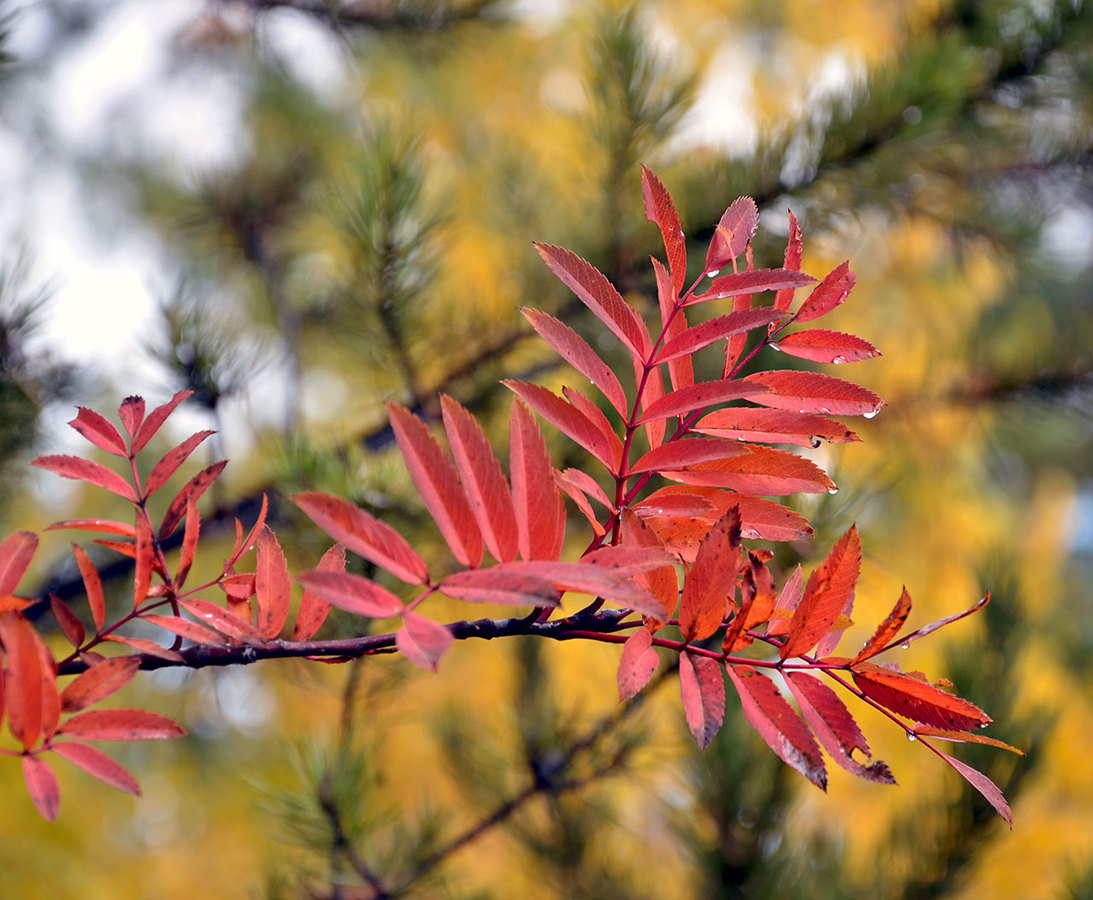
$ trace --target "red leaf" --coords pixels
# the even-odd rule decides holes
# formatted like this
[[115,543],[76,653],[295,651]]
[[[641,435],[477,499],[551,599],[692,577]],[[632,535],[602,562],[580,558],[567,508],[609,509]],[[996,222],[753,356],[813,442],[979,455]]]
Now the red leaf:
[[680,389],[667,394],[645,407],[638,421],[640,423],[682,415],[709,406],[753,396],[755,384],[745,379],[728,378],[715,381],[697,383]]
[[558,477],[573,484],[589,497],[596,500],[609,509],[613,509],[613,504],[601,486],[589,475],[581,470],[573,468],[568,468],[562,472],[558,473]]
[[[652,262],[655,272],[663,332],[662,341],[669,342],[688,329],[688,324],[685,312],[677,297],[678,288],[675,288],[668,272],[660,262],[654,258]],[[668,361],[669,373],[673,389],[677,389],[693,384],[694,379],[692,362],[688,356],[683,356]]]
[[840,539],[823,562],[810,576],[789,627],[787,640],[780,650],[782,660],[807,653],[829,632],[841,614],[849,615],[856,585],[860,574],[861,556],[861,543],[856,527],[852,526]]
[[219,476],[228,461],[224,460],[205,468],[192,478],[178,493],[172,501],[164,517],[160,530],[160,539],[165,538],[171,534],[184,517],[188,501],[191,497],[196,501],[212,484]]
[[82,518],[56,522],[48,526],[45,530],[73,529],[99,531],[116,534],[133,539],[135,535],[135,529],[131,524],[94,518]]
[[48,741],[55,732],[60,718],[61,706],[57,683],[57,664],[51,652],[40,638],[37,642],[39,657],[39,662],[41,701],[41,732],[43,740]]
[[740,697],[745,716],[751,725],[778,756],[820,788],[826,790],[827,778],[821,752],[807,726],[783,697],[770,679],[762,675],[753,666],[728,666],[728,673]]
[[40,815],[49,822],[54,821],[58,815],[60,802],[59,786],[55,774],[45,761],[36,755],[23,755],[22,760],[23,776],[31,799]]
[[813,535],[813,530],[804,517],[795,511],[775,502],[758,497],[743,495],[733,495],[730,500],[739,507],[741,519],[741,537],[747,539],[757,539],[777,542],[799,540]]
[[[639,408],[643,413],[662,399],[665,395],[664,381],[661,369],[658,365],[646,371],[643,366],[638,366],[635,361],[635,381],[638,386],[639,400]],[[656,448],[663,443],[666,430],[666,423],[663,417],[642,422],[650,448]],[[690,377],[688,384],[693,385],[693,373],[688,369]],[[670,369],[676,363],[668,363]],[[637,372],[640,367],[644,374]]]
[[161,646],[148,640],[115,635],[104,635],[103,640],[119,643],[145,654],[179,663],[184,662],[185,658],[178,652]]
[[855,749],[867,756],[871,755],[865,736],[845,705],[832,689],[814,677],[800,672],[786,672],[786,681],[797,702],[806,721],[834,761],[847,770],[860,777],[880,783],[896,784],[888,766],[880,760],[873,761],[867,766],[852,757]]
[[239,573],[220,578],[219,585],[229,599],[235,602],[248,600],[255,595],[256,587],[256,578],[255,573]]
[[728,439],[767,443],[782,443],[818,447],[821,440],[837,443],[859,441],[859,437],[840,422],[820,416],[775,409],[766,409],[743,407],[733,407],[713,411],[702,417],[692,429],[697,432]]
[[852,664],[857,663],[881,652],[898,634],[903,627],[911,611],[912,603],[909,593],[904,588],[893,609],[886,618],[877,628],[873,635],[853,659]]
[[166,616],[157,614],[147,613],[140,617],[149,623],[162,628],[174,634],[189,640],[196,644],[204,646],[220,647],[225,646],[228,642],[221,634],[203,625],[175,616]]
[[[582,561],[568,562],[558,562],[533,560],[500,564],[483,572],[502,573],[515,573],[549,581],[557,588],[595,595],[624,605],[639,612],[655,616],[661,613],[660,604],[646,591],[627,579],[624,574],[617,574],[606,567]],[[445,580],[442,584],[447,584],[465,573],[460,573]]]
[[78,457],[66,455],[39,456],[30,462],[31,465],[50,471],[62,477],[86,482],[106,489],[130,501],[136,501],[136,495],[131,485],[115,472],[96,462]]
[[145,490],[145,496],[150,496],[163,486],[182,464],[201,443],[216,432],[210,430],[195,433],[164,455],[156,464],[146,479]]
[[[293,641],[306,641],[312,638],[324,622],[331,608],[329,603],[312,592],[305,590],[301,599],[296,622],[294,628]],[[325,572],[344,572],[346,564],[345,547],[340,544],[336,544],[326,551],[316,567],[316,571]]]
[[184,729],[170,718],[150,711],[128,708],[92,710],[79,713],[66,720],[58,730],[58,734],[65,734],[81,740],[148,740],[171,739],[186,735]]
[[9,535],[0,545],[0,595],[13,595],[28,568],[37,550],[39,540],[37,535],[30,531],[22,530]]
[[694,564],[685,577],[680,606],[680,627],[684,638],[687,642],[702,640],[715,632],[725,618],[728,605],[732,600],[733,586],[741,565],[739,509],[732,507],[720,518],[700,545]]
[[813,283],[817,280],[808,274],[783,269],[755,269],[742,272],[723,275],[712,282],[706,292],[688,299],[687,305],[773,290],[792,289]]
[[[152,439],[167,418],[181,402],[193,394],[192,390],[183,390],[176,393],[170,400],[154,409],[142,423],[132,443],[132,453],[137,453]],[[143,408],[143,401],[140,406]]]
[[853,287],[856,279],[854,273],[850,272],[848,261],[844,261],[827,275],[806,299],[795,316],[795,321],[801,322],[811,320],[825,315],[843,302]]
[[396,645],[400,652],[415,664],[430,671],[436,672],[439,662],[451,645],[454,639],[450,630],[447,626],[437,623],[411,611],[403,613],[403,623],[396,635]]
[[750,330],[777,320],[783,317],[786,313],[763,307],[765,308],[746,309],[718,317],[688,328],[664,344],[656,356],[656,363],[663,363],[681,356],[688,356],[716,342],[733,335],[742,334]]
[[[800,271],[801,266],[802,246],[801,231],[797,220],[792,211],[789,211],[789,234],[784,259],[783,269],[791,271]],[[795,291],[794,287],[778,290],[775,298],[774,309],[781,310],[788,310],[792,302]]]
[[481,563],[483,551],[482,537],[453,464],[430,434],[427,426],[408,410],[396,404],[386,403],[392,428],[412,478],[427,508],[457,560],[464,565],[475,567]]
[[99,413],[84,407],[78,407],[78,416],[67,423],[90,442],[101,449],[122,457],[128,456],[125,442],[115,427]]
[[[604,529],[584,492],[567,474],[555,471],[554,475],[556,482],[561,489],[574,503],[589,523],[596,537],[602,537],[605,533]],[[567,469],[566,472],[573,472],[579,470]]]
[[651,343],[645,325],[635,310],[625,301],[611,282],[596,268],[571,252],[562,248],[537,242],[535,246],[540,255],[552,270],[577,296],[641,361],[647,361]]
[[608,545],[586,553],[579,561],[584,565],[594,565],[611,571],[618,575],[630,577],[675,564],[676,557],[663,549],[648,546],[616,545]]
[[720,663],[713,659],[684,652],[680,656],[680,679],[682,702],[688,726],[700,748],[704,750],[720,730],[723,721],[726,701],[724,679]]
[[659,664],[659,656],[652,646],[652,637],[649,631],[643,627],[634,632],[624,643],[617,672],[617,683],[620,702],[628,700],[637,694],[648,683]]
[[532,309],[521,308],[520,312],[525,316],[539,335],[545,339],[558,354],[602,392],[615,409],[624,419],[628,417],[627,403],[624,391],[614,372],[588,344],[585,340],[569,327],[547,313]]
[[405,582],[422,585],[428,581],[428,572],[424,561],[399,533],[391,527],[355,505],[334,496],[320,492],[306,492],[295,496],[293,500],[322,530],[354,552]]
[[981,709],[963,698],[957,697],[912,676],[861,661],[851,672],[855,683],[866,696],[893,712],[918,722],[947,730],[960,731],[971,731],[989,724],[992,720]]
[[65,687],[60,696],[63,712],[74,712],[99,702],[122,688],[130,682],[140,667],[140,660],[134,657],[117,657],[104,660],[88,669]]
[[145,411],[145,404],[143,398],[136,396],[129,396],[124,399],[119,408],[119,415],[125,430],[130,437],[136,434],[143,420]]
[[130,773],[123,766],[95,747],[76,741],[58,741],[52,745],[52,750],[79,767],[92,776],[105,783],[135,796],[140,796],[139,785]]
[[612,458],[618,460],[622,459],[622,445],[607,417],[593,402],[574,388],[567,386],[563,386],[562,393],[565,399],[590,422],[596,427],[603,436],[607,444],[611,448]]
[[182,587],[194,560],[200,535],[201,520],[195,500],[191,495],[187,501],[183,542],[175,578],[175,586],[177,590]]
[[660,446],[648,452],[638,459],[629,469],[631,474],[643,472],[658,472],[667,469],[682,468],[704,462],[734,457],[749,452],[737,442],[712,438],[683,438]]
[[879,356],[879,352],[873,344],[854,335],[822,329],[810,329],[792,333],[772,344],[772,348],[786,353],[792,356],[817,362],[838,364],[859,361]]
[[95,567],[83,549],[77,545],[72,544],[73,551],[84,585],[97,635],[105,624],[105,605],[104,594],[100,577]]
[[660,230],[665,247],[668,264],[671,271],[674,288],[676,294],[683,289],[686,276],[686,242],[677,211],[670,195],[655,174],[643,165],[641,169],[644,206],[647,220],[656,224]]
[[825,473],[810,461],[791,453],[771,448],[739,445],[748,452],[730,459],[697,464],[685,470],[671,470],[660,473],[665,477],[685,484],[709,487],[729,488],[742,493],[772,495],[784,495],[794,493],[819,493],[831,490],[836,486]]
[[[657,599],[662,611],[655,617],[656,621],[665,622],[672,616],[678,604],[679,596],[679,581],[675,566],[675,559],[672,563],[635,576],[634,582],[644,587]],[[630,510],[624,509],[621,516],[621,530],[623,546],[661,553],[667,552],[661,540],[655,531]]]
[[801,566],[797,565],[794,570],[784,584],[780,594],[766,632],[769,637],[788,633],[794,613],[802,598],[804,582],[801,572]]
[[613,473],[618,471],[622,454],[622,444],[614,434],[607,434],[580,409],[546,389],[534,384],[510,379],[501,382],[548,421],[589,452]]
[[515,572],[498,571],[491,568],[475,570],[468,570],[448,576],[441,581],[439,587],[446,595],[469,602],[496,603],[510,605],[554,608],[560,605],[560,592],[549,579],[537,575]]
[[287,621],[291,597],[291,586],[288,568],[283,552],[275,535],[266,525],[258,535],[255,592],[255,600],[257,612],[257,628],[262,637],[271,640],[277,637]]
[[940,757],[962,775],[992,806],[1002,817],[1012,829],[1012,812],[1001,791],[994,782],[982,773],[968,765],[933,748],[930,748]]
[[41,641],[33,627],[23,616],[15,612],[0,613],[0,637],[7,659],[4,687],[9,728],[12,734],[28,750],[36,744],[42,732],[42,719],[43,681],[42,658],[39,648]]
[[708,497],[709,489],[685,487],[673,485],[659,489],[636,503],[632,508],[634,512],[643,517],[662,515],[710,516],[711,524],[720,514],[714,515],[715,507]]
[[264,643],[264,636],[249,622],[216,604],[200,598],[179,599],[180,607],[198,619],[200,624],[214,629],[227,637],[232,641],[260,645]]
[[518,400],[513,403],[510,421],[510,473],[520,555],[525,559],[557,559],[561,552],[565,530],[565,508],[561,493],[553,478],[553,470],[542,433],[525,405]]
[[135,549],[134,596],[134,610],[147,598],[150,589],[152,572],[154,568],[156,548],[148,520],[146,511],[139,506],[136,511],[135,528],[136,532]]
[[732,261],[742,253],[754,235],[758,227],[758,210],[754,201],[747,197],[741,197],[734,201],[724,213],[715,229],[715,233],[708,248],[704,271],[711,274]]
[[748,399],[763,406],[793,410],[798,412],[843,415],[863,415],[868,418],[873,417],[886,403],[873,392],[857,384],[834,377],[817,373],[788,370],[775,370],[749,376],[742,381],[766,388],[765,392],[754,395],[746,395]]
[[236,538],[232,553],[227,563],[227,567],[234,566],[238,559],[252,547],[257,540],[257,536],[265,524],[268,511],[268,496],[263,492],[260,509],[257,517],[245,539],[242,533],[242,522],[235,518]]
[[376,618],[384,618],[400,614],[404,608],[402,601],[388,589],[360,575],[331,570],[325,571],[318,569],[298,574],[297,579],[305,588],[338,607],[354,614]]
[[85,635],[85,630],[81,621],[72,611],[69,606],[56,595],[51,593],[50,598],[51,608],[62,632],[70,643],[77,649],[82,645]]

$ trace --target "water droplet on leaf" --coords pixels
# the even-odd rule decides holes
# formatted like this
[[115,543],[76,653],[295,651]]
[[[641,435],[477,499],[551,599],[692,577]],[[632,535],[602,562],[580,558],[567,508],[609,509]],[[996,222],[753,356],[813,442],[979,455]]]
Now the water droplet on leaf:
[[711,278],[716,277],[719,273],[721,269],[712,269],[707,271],[707,276]]
[[901,649],[906,650],[908,650],[910,646],[910,642],[905,642],[901,644]]
[[817,436],[813,435],[809,437],[809,443],[813,449],[818,449],[822,444],[822,439]]
[[770,345],[771,349],[779,352],[783,352],[781,347],[780,347],[778,343],[771,343]]
[[868,419],[874,418],[877,414],[879,410],[871,410],[864,413],[864,417]]
[[832,363],[837,364],[841,364],[847,361],[845,357],[840,355],[841,356],[836,356],[832,359]]
[[916,741],[916,736],[914,733],[908,732],[907,736],[909,741],[912,742]]
[[828,494],[832,495],[836,494],[839,490],[837,486],[834,486],[829,489],[828,490]]

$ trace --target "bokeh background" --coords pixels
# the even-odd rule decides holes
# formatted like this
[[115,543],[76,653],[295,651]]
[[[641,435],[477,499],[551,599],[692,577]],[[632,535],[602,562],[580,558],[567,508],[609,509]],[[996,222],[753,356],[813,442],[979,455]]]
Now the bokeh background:
[[[641,208],[639,163],[650,165],[673,193],[696,257],[723,209],[740,194],[760,203],[757,264],[778,265],[792,208],[805,230],[805,270],[821,274],[848,257],[859,282],[830,325],[869,338],[885,355],[846,373],[884,395],[890,406],[859,429],[865,442],[816,451],[841,491],[793,501],[815,524],[816,542],[779,550],[781,565],[814,564],[854,520],[866,552],[849,647],[864,639],[907,585],[916,626],[971,605],[989,587],[995,600],[985,612],[912,646],[901,665],[946,677],[997,720],[990,733],[1028,751],[1024,758],[978,747],[953,751],[1001,784],[1015,811],[1012,831],[950,770],[878,719],[862,722],[900,787],[859,783],[835,770],[826,797],[782,765],[730,707],[723,734],[701,755],[686,732],[671,678],[633,710],[616,705],[613,647],[509,641],[457,645],[432,677],[393,657],[335,666],[301,662],[145,676],[121,698],[177,717],[191,733],[184,741],[115,750],[145,788],[138,801],[64,767],[61,818],[50,827],[33,813],[16,765],[0,765],[0,894],[12,897],[367,897],[359,860],[413,897],[1093,897],[1093,599],[1089,587],[1093,558],[1093,10],[1079,0],[709,0],[619,3],[549,0],[8,0],[0,3],[0,510],[4,531],[115,510],[102,494],[33,474],[24,463],[39,452],[83,452],[64,424],[76,404],[111,410],[128,393],[159,402],[181,387],[196,391],[163,446],[202,426],[219,429],[208,459],[232,458],[223,481],[207,496],[206,563],[214,567],[234,516],[251,521],[264,491],[295,567],[311,567],[326,546],[286,500],[303,487],[333,491],[379,511],[428,555],[436,545],[386,431],[382,403],[390,398],[435,415],[441,390],[473,408],[504,442],[509,398],[496,379],[515,375],[558,386],[567,376],[515,310],[523,304],[553,310],[625,366],[617,345],[544,268],[530,241],[560,243],[596,263],[641,309],[657,308],[648,257],[662,249]],[[81,611],[65,535],[47,534],[27,591],[68,591]],[[451,853],[448,842],[499,813],[501,821]],[[324,626],[330,637],[361,632],[348,615]],[[581,463],[570,445],[551,439],[558,458]]]

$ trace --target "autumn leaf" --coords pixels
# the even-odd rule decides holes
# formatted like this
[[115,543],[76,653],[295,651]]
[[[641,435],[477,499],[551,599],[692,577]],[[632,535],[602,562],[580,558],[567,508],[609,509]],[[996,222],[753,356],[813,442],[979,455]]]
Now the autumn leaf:
[[989,724],[992,720],[983,711],[970,702],[904,673],[862,662],[855,665],[852,671],[854,682],[865,695],[887,709],[914,721],[951,731],[971,731]]
[[856,527],[852,526],[835,545],[824,561],[810,576],[788,630],[788,638],[779,651],[782,660],[808,652],[828,633],[841,615],[848,615],[860,573],[861,557],[861,543]]
[[723,722],[726,701],[724,679],[720,663],[708,657],[684,652],[680,654],[680,679],[682,702],[688,726],[700,748],[704,750],[717,734]]
[[617,672],[617,683],[620,702],[628,700],[637,694],[648,683],[659,664],[659,657],[652,645],[652,636],[647,628],[643,627],[634,632],[623,645]]
[[695,561],[685,578],[680,605],[680,628],[686,641],[696,641],[704,639],[714,633],[724,620],[731,597],[734,583],[740,567],[740,521],[738,508],[732,507],[720,518],[700,545]]

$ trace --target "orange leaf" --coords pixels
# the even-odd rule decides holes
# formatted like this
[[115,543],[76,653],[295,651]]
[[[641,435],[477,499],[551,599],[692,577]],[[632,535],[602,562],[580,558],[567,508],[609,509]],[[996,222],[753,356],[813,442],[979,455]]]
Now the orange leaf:
[[[679,600],[679,582],[674,562],[672,563],[635,576],[635,582],[644,587],[656,598],[662,608],[662,612],[655,617],[656,621],[665,622],[672,617]],[[657,533],[633,512],[629,510],[622,510],[621,530],[623,546],[642,548],[656,552],[663,552],[665,548]]]
[[47,526],[46,530],[73,529],[100,531],[116,534],[132,539],[136,536],[133,525],[116,521],[93,518],[81,518],[59,521]]
[[852,664],[857,663],[882,651],[899,633],[911,612],[912,602],[905,586],[893,609],[886,618],[877,628],[873,635],[853,659]]
[[184,662],[185,658],[180,653],[145,639],[114,635],[104,635],[103,640],[119,643],[131,648],[141,653],[179,663]]
[[728,604],[732,601],[733,586],[741,564],[739,510],[734,506],[720,518],[700,545],[694,564],[685,577],[680,606],[680,627],[686,642],[702,640],[715,632],[725,618]]
[[835,268],[820,282],[801,306],[795,317],[796,321],[803,322],[823,316],[844,301],[855,284],[856,277],[849,269],[849,261],[844,261]]
[[493,603],[522,606],[547,607],[556,607],[560,605],[559,590],[549,578],[527,573],[499,571],[488,569],[468,570],[448,576],[441,581],[439,587],[448,596],[470,602]]
[[85,635],[84,626],[80,620],[64,602],[56,594],[50,593],[51,608],[62,632],[70,643],[77,649],[82,645]]
[[789,626],[787,640],[780,650],[780,656],[783,660],[806,653],[831,631],[840,615],[848,615],[853,601],[854,591],[860,574],[861,546],[856,527],[852,526],[835,545],[825,560],[811,575]]
[[671,480],[694,486],[726,488],[742,493],[776,495],[796,493],[820,493],[834,489],[835,485],[823,470],[810,461],[792,453],[774,448],[740,445],[745,452],[732,458],[696,464],[685,469],[662,471],[662,475]]
[[229,642],[221,634],[205,626],[177,616],[168,616],[146,613],[140,617],[145,621],[202,646],[223,647]]
[[934,737],[958,743],[975,743],[1007,750],[1021,756],[1025,755],[1024,751],[1005,742],[982,734],[965,732],[950,731],[929,726],[917,725],[913,729],[915,735],[923,737]]

